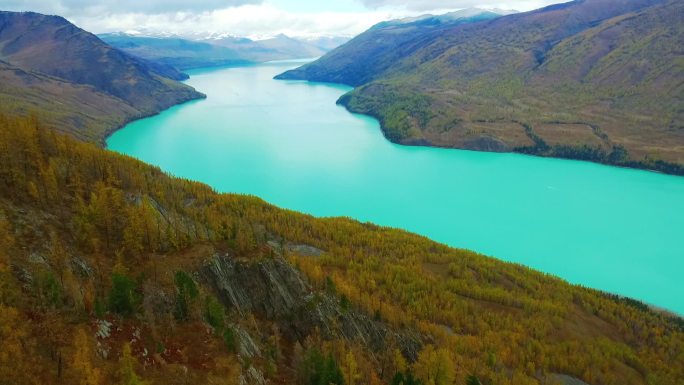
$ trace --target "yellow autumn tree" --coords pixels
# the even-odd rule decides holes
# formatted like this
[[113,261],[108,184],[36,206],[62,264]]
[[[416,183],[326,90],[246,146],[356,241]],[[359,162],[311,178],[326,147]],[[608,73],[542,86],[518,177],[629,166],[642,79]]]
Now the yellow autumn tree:
[[[9,258],[11,250],[13,250],[15,243],[15,241],[10,229],[8,222],[0,217],[0,304],[11,304],[18,298],[18,291],[14,282],[14,278],[11,273],[9,266]],[[0,216],[3,214],[0,211]]]
[[17,309],[0,304],[0,384],[37,384],[38,380],[34,376],[35,371],[34,365],[31,361],[32,349],[32,344],[29,340],[29,334],[26,327],[27,320],[22,318]]
[[402,373],[406,372],[407,366],[408,366],[406,360],[403,355],[399,349],[394,349],[393,354],[393,361],[395,368],[396,372],[400,372]]
[[240,383],[239,379],[241,371],[240,364],[232,357],[220,357],[215,360],[215,367],[209,374],[207,377],[207,385],[237,385]]
[[90,343],[86,331],[82,329],[78,329],[75,336],[74,343],[74,351],[71,362],[71,366],[76,382],[80,385],[99,385],[101,382],[101,373],[99,369],[94,367],[92,361],[92,355]]
[[129,343],[125,343],[123,347],[122,352],[122,356],[119,363],[120,385],[146,385],[147,383],[141,380],[136,373],[134,368],[135,364],[135,359],[132,355],[131,347]]
[[342,368],[343,376],[345,380],[345,385],[356,385],[361,376],[359,371],[358,364],[356,361],[354,352],[350,349],[345,356]]
[[3,213],[0,210],[0,272],[5,272],[9,270],[9,255],[8,251],[14,246],[14,238],[11,233],[8,222],[4,219],[1,218]]
[[413,370],[416,376],[421,380],[424,385],[449,385],[453,384],[455,377],[455,369],[452,356],[447,349],[437,349],[432,345],[428,345],[418,354],[418,360],[414,363]]

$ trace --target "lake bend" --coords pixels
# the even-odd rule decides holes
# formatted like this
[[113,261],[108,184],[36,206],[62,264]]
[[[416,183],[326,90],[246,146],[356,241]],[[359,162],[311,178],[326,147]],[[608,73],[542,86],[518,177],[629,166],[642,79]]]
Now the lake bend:
[[254,195],[278,206],[319,216],[344,216],[411,231],[455,247],[464,248],[556,275],[570,282],[639,299],[684,315],[684,177],[606,166],[592,163],[507,154],[396,145],[384,139],[376,119],[350,113],[334,102],[351,88],[342,85],[273,80],[274,76],[303,63],[281,62],[239,67],[192,70],[186,83],[209,96],[205,99],[176,106],[156,116],[133,122],[108,138],[106,147],[158,166],[170,174],[207,183],[218,191]]

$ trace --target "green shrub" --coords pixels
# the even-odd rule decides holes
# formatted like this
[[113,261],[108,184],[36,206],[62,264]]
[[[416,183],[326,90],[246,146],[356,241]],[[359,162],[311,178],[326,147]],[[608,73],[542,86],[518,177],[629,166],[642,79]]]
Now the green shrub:
[[136,286],[135,282],[129,277],[120,273],[112,273],[112,289],[109,296],[109,311],[125,316],[129,316],[134,314],[138,303],[138,298],[135,292]]
[[199,294],[197,286],[192,278],[186,273],[182,271],[178,271],[175,275],[176,291],[176,297],[174,309],[174,317],[179,321],[185,321],[189,319],[191,305],[193,301]]
[[224,309],[222,305],[215,297],[211,295],[207,295],[205,301],[205,310],[204,315],[206,322],[210,324],[215,330],[219,331],[223,328],[224,324],[224,320],[225,314]]
[[223,333],[223,337],[224,343],[229,352],[233,353],[237,353],[237,340],[236,335],[232,327],[226,327]]

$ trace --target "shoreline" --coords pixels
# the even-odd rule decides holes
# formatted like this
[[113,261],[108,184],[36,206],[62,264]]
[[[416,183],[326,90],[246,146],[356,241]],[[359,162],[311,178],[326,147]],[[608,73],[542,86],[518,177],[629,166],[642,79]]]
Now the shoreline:
[[174,104],[170,105],[155,112],[125,119],[122,123],[115,127],[110,128],[105,130],[103,134],[102,138],[98,139],[96,143],[100,147],[107,150],[107,141],[113,134],[122,129],[126,126],[136,121],[148,118],[159,115],[163,112],[175,107],[180,106],[192,102],[206,99],[207,95],[196,90],[194,91],[198,94],[200,94],[196,97],[187,99]]
[[[336,104],[342,106],[350,113],[362,115],[370,117],[378,121],[382,135],[388,141],[398,145],[414,147],[425,147],[469,151],[517,154],[544,158],[585,162],[624,169],[644,171],[667,175],[684,177],[684,166],[660,160],[653,160],[653,164],[661,167],[654,167],[641,161],[628,158],[618,162],[613,162],[596,160],[579,157],[565,156],[554,153],[554,151],[573,150],[577,148],[564,146],[548,146],[544,143],[541,148],[537,145],[528,147],[522,147],[516,148],[506,151],[491,151],[479,149],[435,144],[424,138],[418,138],[411,140],[395,140],[387,135],[387,130],[383,122],[383,118],[377,114],[366,111],[358,111],[349,106],[348,99],[345,94],[338,99]],[[334,84],[349,85],[338,83],[330,83]]]
[[[378,121],[383,137],[390,142],[398,145],[418,147],[425,147],[483,152],[493,152],[519,154],[547,158],[567,160],[582,161],[614,167],[652,172],[676,176],[684,176],[684,165],[661,160],[653,159],[650,163],[630,158],[625,149],[620,147],[625,152],[626,156],[615,161],[596,159],[591,159],[590,155],[587,150],[594,150],[594,147],[550,146],[543,142],[539,144],[534,137],[530,136],[535,144],[534,146],[518,147],[503,151],[499,151],[435,144],[424,138],[417,138],[405,140],[391,138],[387,135],[388,131],[384,123],[384,118],[372,111],[364,111],[356,110],[349,106],[350,94],[362,86],[355,86],[349,84],[314,80],[289,76],[291,69],[275,76],[273,80],[296,81],[303,81],[311,83],[319,83],[340,85],[352,88],[349,92],[343,95],[337,100],[336,104],[342,106],[351,113],[363,115],[371,117]],[[583,150],[587,157],[567,155],[569,153],[581,154]],[[527,129],[528,125],[515,121],[510,121],[522,125]],[[608,158],[611,153],[602,153],[603,157]]]
[[[595,287],[585,286],[580,283],[572,283],[564,278],[557,275],[551,275],[572,285],[580,286],[591,290],[595,290],[609,296],[615,297],[618,300],[627,300],[632,301],[657,313],[682,319],[684,319],[684,315],[679,314],[673,310],[648,303],[636,298],[625,296],[621,294],[607,291]],[[171,108],[181,106],[187,103],[198,100],[207,99],[206,95],[201,98],[191,99],[171,106],[166,109],[150,115],[131,120],[117,128],[108,130],[108,134],[102,142],[105,149],[107,149],[106,141],[109,137],[120,129],[137,120],[143,119],[157,115]],[[477,150],[448,147],[444,147],[420,144],[397,143],[387,138],[381,124],[380,125],[382,134],[389,142],[404,146],[413,146],[428,147],[446,149],[455,149],[463,151],[468,151],[487,152]],[[480,252],[462,247],[436,241],[425,235],[413,232],[396,227],[388,227],[398,229],[423,236],[429,239],[455,249],[471,250],[476,253],[481,254]],[[362,115],[372,118],[380,123],[379,119],[371,115],[363,113],[355,112],[344,106],[346,111],[352,114]],[[507,263],[516,263],[494,256],[488,256],[499,261]],[[521,265],[543,274],[550,274],[540,270],[535,269],[526,265]],[[336,83],[325,83],[331,85],[348,87],[347,85]],[[533,155],[512,151],[507,153],[522,155]],[[217,70],[226,67],[210,67],[206,70]],[[613,166],[614,167],[636,170],[639,170],[635,168]],[[577,160],[575,159],[567,159],[555,157],[556,159],[565,160]],[[555,158],[547,156],[540,156],[538,157]],[[602,164],[598,162],[590,162],[596,164]],[[312,82],[306,81],[309,83],[320,83],[318,82]],[[232,195],[236,193],[227,193]],[[261,63],[267,65],[269,63]]]

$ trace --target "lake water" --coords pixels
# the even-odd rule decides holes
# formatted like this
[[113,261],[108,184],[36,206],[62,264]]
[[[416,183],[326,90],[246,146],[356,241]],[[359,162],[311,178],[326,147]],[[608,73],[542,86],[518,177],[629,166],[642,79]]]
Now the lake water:
[[273,76],[299,64],[290,62],[233,68],[193,70],[187,83],[208,95],[207,99],[172,108],[156,116],[135,122],[116,132],[107,142],[110,149],[139,158],[178,176],[202,181],[222,192],[253,194],[279,206],[321,216],[345,216],[420,233],[438,241],[515,262],[562,277],[568,281],[632,297],[684,314],[684,178],[649,172],[617,168],[582,162],[513,155],[395,145],[384,139],[374,118],[350,114],[334,102],[350,88],[338,85],[272,80]]

